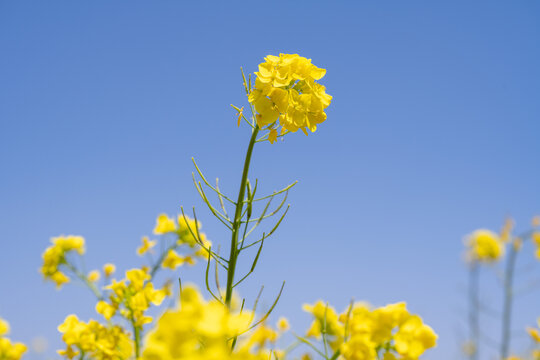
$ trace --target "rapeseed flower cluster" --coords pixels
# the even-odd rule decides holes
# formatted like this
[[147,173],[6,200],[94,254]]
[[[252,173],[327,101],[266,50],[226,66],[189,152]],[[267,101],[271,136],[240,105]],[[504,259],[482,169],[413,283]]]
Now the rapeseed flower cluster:
[[260,128],[268,127],[270,131],[269,140],[273,143],[278,135],[278,127],[282,126],[280,133],[295,132],[300,129],[307,135],[307,128],[312,132],[317,130],[317,125],[325,121],[327,116],[324,111],[330,104],[332,96],[326,94],[324,86],[316,82],[326,74],[326,69],[319,68],[312,64],[311,60],[295,54],[281,54],[278,56],[268,55],[263,63],[259,64],[259,70],[256,74],[255,86],[249,94],[249,102],[253,104],[257,113],[256,118],[257,123]]
[[126,272],[125,278],[120,281],[112,280],[112,283],[105,288],[111,291],[107,302],[104,300],[99,301],[96,306],[96,311],[105,317],[109,321],[119,309],[123,317],[133,322],[134,326],[139,327],[152,321],[152,317],[145,315],[151,304],[159,306],[168,293],[168,289],[155,289],[153,283],[149,281],[151,278],[147,271],[140,269],[131,269]]
[[[501,272],[502,294],[501,331],[499,358],[507,360],[521,359],[515,355],[509,356],[511,348],[512,309],[515,295],[515,277],[519,273],[516,265],[520,254],[529,239],[535,247],[535,256],[540,260],[540,233],[537,228],[540,224],[540,217],[536,216],[531,221],[532,229],[523,232],[518,235],[514,234],[514,221],[510,218],[506,220],[499,234],[489,230],[481,229],[474,232],[465,238],[466,252],[466,260],[470,263],[469,284],[469,317],[470,337],[463,347],[464,353],[471,359],[478,359],[478,354],[481,348],[480,318],[483,306],[481,303],[479,290],[481,277],[479,275],[483,267],[478,265],[500,262],[504,268]],[[535,341],[540,340],[540,334],[537,329],[530,328],[526,329]],[[526,358],[540,359],[540,352],[536,350],[531,356]]]
[[466,258],[469,262],[485,262],[487,263],[496,261],[504,255],[504,244],[500,236],[489,230],[481,229],[475,231],[465,239],[465,244],[467,249]]
[[[200,231],[202,226],[201,223],[181,214],[177,216],[176,220],[170,217],[166,214],[160,214],[156,221],[156,225],[153,232],[157,235],[163,235],[172,234],[176,236],[176,243],[168,248],[162,261],[161,266],[173,270],[184,264],[194,265],[197,257],[205,259],[208,255],[208,250],[212,243],[207,239],[205,234]],[[137,250],[141,256],[155,245],[155,241],[149,241],[144,237],[142,246]],[[187,245],[189,249],[194,250],[190,253],[185,255],[180,255],[175,249],[182,245]]]
[[19,360],[22,356],[27,350],[27,347],[23,344],[18,342],[14,343],[5,335],[8,335],[10,331],[10,327],[8,322],[0,317],[0,360]]
[[320,339],[327,343],[334,352],[340,354],[339,358],[347,360],[406,359],[410,360],[417,359],[428,349],[436,345],[437,335],[419,316],[409,313],[405,303],[397,303],[374,309],[364,303],[353,304],[340,315],[332,307],[320,301],[312,305],[305,305],[304,310],[312,314],[314,319],[305,337]]
[[58,326],[58,331],[63,334],[62,339],[66,345],[66,349],[58,351],[58,354],[68,359],[72,359],[76,356],[81,359],[85,357],[102,360],[121,360],[130,358],[133,352],[133,345],[128,333],[121,327],[117,325],[103,325],[93,319],[86,323],[79,320],[76,315],[68,315],[62,325]]
[[75,252],[82,256],[85,251],[85,242],[83,237],[79,236],[70,235],[68,236],[62,236],[51,238],[52,245],[46,249],[42,256],[43,260],[43,264],[40,270],[46,280],[53,280],[56,284],[57,288],[60,288],[65,283],[69,282],[69,278],[66,274],[59,270],[60,265],[66,264],[66,255],[71,252]]
[[[206,301],[195,287],[190,286],[182,290],[180,306],[175,310],[169,310],[158,320],[155,328],[148,334],[142,355],[142,360],[268,360],[274,351],[269,347],[277,340],[279,333],[263,324],[252,331],[248,331],[255,315],[250,311],[238,311],[230,310],[217,300]],[[238,344],[231,351],[233,341]]]

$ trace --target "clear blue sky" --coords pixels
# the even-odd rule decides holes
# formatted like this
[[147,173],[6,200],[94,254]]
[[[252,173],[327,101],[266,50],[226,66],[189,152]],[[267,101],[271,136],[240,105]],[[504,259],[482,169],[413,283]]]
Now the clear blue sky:
[[[297,332],[307,327],[308,317],[300,311],[302,303],[323,298],[343,309],[352,297],[379,305],[404,300],[440,333],[439,347],[424,358],[442,360],[455,359],[463,332],[466,275],[461,260],[462,236],[481,226],[498,230],[506,215],[513,215],[522,229],[540,209],[540,1],[358,1],[354,2],[280,1],[269,2],[93,1],[0,1],[0,269],[0,315],[11,321],[14,339],[28,341],[43,334],[51,340],[50,354],[60,344],[56,326],[68,313],[76,312],[87,318],[93,315],[93,302],[86,290],[74,285],[57,294],[52,284],[43,284],[37,270],[50,237],[67,232],[87,237],[89,269],[114,260],[122,270],[140,263],[134,251],[142,235],[150,233],[158,212],[176,213],[180,205],[198,208],[209,239],[226,243],[221,227],[205,210],[191,183],[191,156],[195,156],[210,178],[219,176],[226,191],[235,192],[249,134],[246,127],[239,129],[229,104],[246,105],[238,67],[252,73],[265,54],[299,53],[328,70],[323,82],[334,97],[326,121],[313,136],[295,135],[276,145],[259,144],[255,150],[253,172],[268,192],[297,179],[301,181],[290,196],[291,212],[273,240],[268,242],[256,274],[241,291],[249,297],[262,282],[268,286],[267,302],[285,279],[287,288],[276,312],[290,317]],[[518,299],[517,331],[540,315],[539,291]],[[185,280],[200,280],[201,267],[185,272]],[[497,307],[495,284],[485,298]]]

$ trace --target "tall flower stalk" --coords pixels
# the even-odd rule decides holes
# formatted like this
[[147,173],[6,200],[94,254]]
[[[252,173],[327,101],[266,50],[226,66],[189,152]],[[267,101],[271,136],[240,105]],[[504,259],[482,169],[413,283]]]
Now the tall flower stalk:
[[240,185],[238,196],[235,209],[230,248],[230,253],[227,272],[227,280],[225,300],[226,305],[230,308],[233,291],[234,281],[237,259],[239,254],[238,241],[241,224],[242,215],[242,211],[244,207],[244,202],[245,192],[247,185],[249,169],[254,146],[256,141],[259,128],[257,124],[253,129],[246,154]]

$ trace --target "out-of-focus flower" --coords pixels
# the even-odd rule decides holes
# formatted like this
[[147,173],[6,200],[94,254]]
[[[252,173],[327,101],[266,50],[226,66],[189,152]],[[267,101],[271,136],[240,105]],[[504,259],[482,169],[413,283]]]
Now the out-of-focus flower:
[[[272,350],[267,346],[274,343],[277,338],[277,333],[263,324],[252,331],[247,331],[253,318],[253,313],[245,310],[240,313],[232,312],[224,305],[216,301],[205,301],[195,287],[187,287],[182,290],[180,306],[177,310],[169,310],[158,320],[155,328],[148,335],[142,355],[142,360],[162,360],[174,358],[179,360],[204,359],[227,360],[266,360],[271,358]],[[231,352],[230,340],[238,336],[237,344]]]
[[339,350],[342,357],[347,360],[373,360],[378,358],[387,359],[416,359],[428,349],[436,345],[437,335],[429,326],[424,324],[419,316],[411,314],[407,311],[405,303],[392,304],[372,310],[368,304],[358,303],[353,305],[338,315],[332,307],[320,301],[312,305],[305,305],[304,309],[312,314],[315,318],[305,336],[321,339],[323,333],[333,351]]
[[42,255],[43,263],[40,271],[45,279],[55,282],[58,288],[59,288],[70,280],[63,272],[59,270],[59,266],[66,263],[66,255],[71,252],[75,252],[81,255],[85,253],[85,242],[83,237],[79,236],[70,235],[68,236],[62,236],[51,238],[52,245],[48,247]]
[[495,233],[491,231],[483,229],[475,231],[465,239],[465,244],[467,248],[466,257],[468,261],[475,262],[489,262],[498,261],[504,253],[504,246],[499,236]]
[[4,336],[9,333],[10,329],[9,323],[5,319],[0,318],[0,359],[5,360],[19,360],[22,356],[27,350],[26,344],[18,343],[12,343],[10,339]]
[[142,245],[138,248],[137,249],[137,254],[140,256],[144,254],[154,247],[156,245],[156,241],[150,241],[148,237],[144,236],[142,239]]
[[97,282],[100,278],[100,272],[97,270],[93,270],[89,272],[88,276],[88,280],[91,282]]
[[115,265],[111,263],[108,263],[103,266],[103,271],[105,275],[105,277],[109,277],[116,271],[116,267]]
[[57,351],[62,356],[72,359],[82,352],[91,358],[103,360],[122,359],[128,359],[132,355],[133,349],[133,345],[131,340],[123,328],[117,325],[105,326],[94,320],[91,320],[87,323],[81,321],[74,315],[69,315],[62,324],[58,327],[58,331],[63,334],[62,338],[66,345],[66,349]]

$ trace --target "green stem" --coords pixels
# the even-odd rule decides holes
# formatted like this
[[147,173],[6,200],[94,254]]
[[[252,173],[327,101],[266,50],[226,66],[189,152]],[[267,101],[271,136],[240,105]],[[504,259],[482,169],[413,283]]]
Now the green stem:
[[250,163],[253,150],[259,130],[259,127],[256,125],[252,132],[252,134],[247,151],[239,191],[235,212],[232,231],[231,246],[227,274],[227,280],[225,300],[225,304],[229,307],[231,302],[234,282],[234,278],[237,258],[239,253],[238,246],[238,237],[241,224],[241,218],[244,202],[245,190],[246,188]]
[[511,338],[510,327],[511,329],[511,321],[513,297],[513,281],[517,252],[518,252],[513,243],[509,244],[510,251],[506,267],[504,282],[504,299],[502,321],[501,357],[502,359],[506,359],[508,356]]
[[86,275],[81,272],[74,266],[68,262],[67,261],[64,263],[67,268],[71,271],[87,286],[98,299],[99,300],[103,300],[103,296],[95,285],[95,284],[90,281]]
[[469,314],[469,325],[471,333],[470,336],[470,341],[473,347],[472,351],[468,355],[471,360],[477,360],[479,353],[479,339],[480,335],[479,320],[479,264],[474,261],[471,265],[470,273],[469,286],[470,305]]
[[132,325],[135,349],[135,359],[139,359],[140,357],[140,327],[136,325],[135,320],[133,313],[133,311],[131,311],[131,318],[130,320]]

